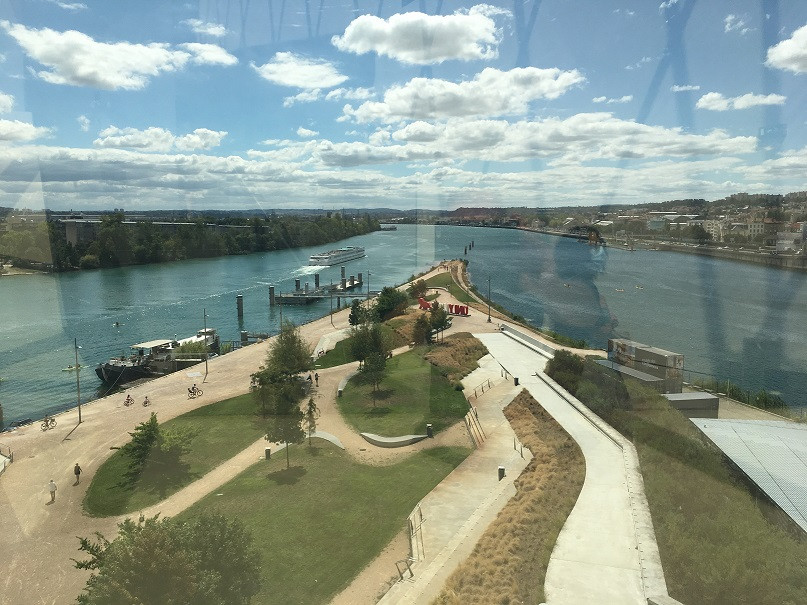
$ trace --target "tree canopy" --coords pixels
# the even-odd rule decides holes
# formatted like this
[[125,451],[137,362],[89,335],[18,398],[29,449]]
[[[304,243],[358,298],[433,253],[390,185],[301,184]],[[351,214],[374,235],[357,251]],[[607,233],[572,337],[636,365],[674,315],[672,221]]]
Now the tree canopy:
[[[265,363],[258,372],[252,374],[250,388],[256,402],[258,412],[267,422],[266,439],[273,442],[301,443],[306,435],[301,426],[305,416],[298,406],[306,391],[305,381],[300,378],[299,374],[309,369],[311,364],[309,348],[296,326],[291,322],[284,322],[280,333],[271,344]],[[286,453],[288,468],[289,464],[288,447]]]
[[384,321],[398,315],[402,314],[405,310],[409,303],[407,295],[393,287],[384,287],[379,294],[376,300],[375,311],[379,320]]
[[79,537],[80,549],[91,557],[83,561],[74,560],[77,568],[94,571],[78,601],[82,605],[138,605],[158,603],[165,605],[247,605],[259,590],[261,582],[261,562],[259,553],[253,548],[251,535],[241,522],[215,514],[184,522],[155,517],[134,521],[127,519],[118,525],[119,535],[111,542],[98,532],[95,540]]

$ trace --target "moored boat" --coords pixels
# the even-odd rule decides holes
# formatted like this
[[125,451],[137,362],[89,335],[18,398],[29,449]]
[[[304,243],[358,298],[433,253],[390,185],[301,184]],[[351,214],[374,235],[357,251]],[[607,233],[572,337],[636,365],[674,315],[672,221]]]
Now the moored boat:
[[210,351],[217,352],[219,347],[219,339],[215,329],[208,328],[198,331],[195,336],[179,340],[170,340],[166,339],[141,342],[130,347],[136,352],[127,357],[114,358],[97,366],[96,373],[99,379],[109,384],[123,384],[134,380],[165,375],[186,368],[204,360],[197,357],[185,357],[178,354],[181,346],[193,343],[205,343]]

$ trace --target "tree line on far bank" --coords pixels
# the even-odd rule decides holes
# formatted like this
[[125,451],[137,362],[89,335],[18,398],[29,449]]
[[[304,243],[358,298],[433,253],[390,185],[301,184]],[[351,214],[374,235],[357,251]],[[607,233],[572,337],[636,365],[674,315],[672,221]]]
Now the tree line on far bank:
[[[113,213],[102,218],[93,239],[73,245],[67,241],[63,224],[56,222],[47,222],[47,243],[41,241],[39,247],[48,245],[50,250],[40,250],[34,260],[52,263],[54,271],[116,267],[278,250],[323,244],[375,231],[379,228],[379,222],[368,215],[358,219],[348,218],[336,213],[313,217],[275,216],[211,222],[200,219],[192,223],[173,226],[169,228],[150,222],[124,223],[124,213]],[[12,241],[0,240],[0,253],[13,258],[29,258],[34,244],[25,240],[23,251]]]

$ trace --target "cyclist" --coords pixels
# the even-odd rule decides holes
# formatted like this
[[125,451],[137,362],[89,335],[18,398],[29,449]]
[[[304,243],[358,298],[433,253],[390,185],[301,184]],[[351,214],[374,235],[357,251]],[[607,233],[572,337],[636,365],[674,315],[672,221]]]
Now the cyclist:
[[127,395],[124,401],[124,405],[128,407],[134,403],[134,399],[131,395],[127,393]]
[[148,397],[149,396],[145,396],[143,403],[144,408],[145,407],[149,406],[151,402],[150,401]]

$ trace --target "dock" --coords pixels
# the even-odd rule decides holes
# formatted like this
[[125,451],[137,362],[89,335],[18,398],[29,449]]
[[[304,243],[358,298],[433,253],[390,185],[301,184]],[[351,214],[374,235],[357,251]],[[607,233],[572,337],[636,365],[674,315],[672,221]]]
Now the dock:
[[376,293],[366,291],[362,292],[362,288],[364,284],[362,272],[356,275],[346,276],[345,267],[341,267],[341,277],[339,283],[326,285],[320,284],[320,277],[318,273],[314,275],[314,284],[312,289],[308,282],[302,284],[300,279],[295,279],[295,289],[291,292],[284,293],[278,292],[276,295],[274,286],[270,286],[270,306],[281,304],[305,305],[332,297],[337,297],[337,308],[341,306],[341,298],[363,298]]

